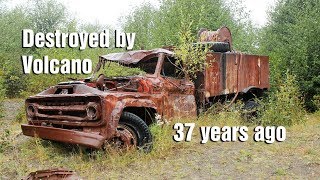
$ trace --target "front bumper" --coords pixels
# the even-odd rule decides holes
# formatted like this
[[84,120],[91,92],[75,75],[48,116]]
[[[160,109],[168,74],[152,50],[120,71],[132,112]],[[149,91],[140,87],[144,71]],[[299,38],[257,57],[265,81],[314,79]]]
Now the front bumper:
[[27,136],[38,137],[44,139],[52,140],[62,142],[81,145],[94,148],[101,148],[102,144],[103,144],[105,139],[103,136],[95,134],[78,131],[63,129],[51,127],[22,124],[21,126],[23,134]]

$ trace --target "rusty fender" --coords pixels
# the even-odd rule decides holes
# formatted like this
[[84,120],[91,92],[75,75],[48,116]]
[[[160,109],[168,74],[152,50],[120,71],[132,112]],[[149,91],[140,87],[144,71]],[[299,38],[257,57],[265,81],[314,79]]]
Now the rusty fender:
[[124,108],[129,107],[137,107],[152,108],[157,110],[157,108],[154,102],[150,100],[146,99],[124,99],[121,101],[117,102],[111,114],[111,121],[109,122],[113,122],[113,126],[116,127],[117,127],[119,120]]

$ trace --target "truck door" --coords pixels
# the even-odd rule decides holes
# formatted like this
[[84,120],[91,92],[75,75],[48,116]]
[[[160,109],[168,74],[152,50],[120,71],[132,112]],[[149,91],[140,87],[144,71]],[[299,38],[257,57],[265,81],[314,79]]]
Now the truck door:
[[194,93],[195,89],[193,82],[185,78],[178,65],[175,64],[175,59],[169,56],[165,56],[160,74],[163,81],[164,103],[164,115],[170,118],[171,117],[179,118],[180,117],[188,117],[192,116],[194,117],[197,115],[196,110],[196,105]]

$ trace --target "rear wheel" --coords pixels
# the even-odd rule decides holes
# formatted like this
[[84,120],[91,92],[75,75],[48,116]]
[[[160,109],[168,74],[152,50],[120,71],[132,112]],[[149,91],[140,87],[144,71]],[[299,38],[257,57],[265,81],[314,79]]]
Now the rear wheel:
[[116,147],[121,148],[131,148],[136,147],[144,152],[150,152],[152,148],[152,136],[150,131],[147,125],[141,118],[134,114],[129,112],[123,112],[123,113],[120,118],[117,129],[118,135],[118,136],[113,139],[112,142]]
[[242,110],[242,115],[245,120],[249,122],[251,122],[255,120],[256,117],[257,119],[258,113],[258,112],[260,105],[259,103],[253,100],[248,100],[248,102],[247,100],[242,108],[243,112]]

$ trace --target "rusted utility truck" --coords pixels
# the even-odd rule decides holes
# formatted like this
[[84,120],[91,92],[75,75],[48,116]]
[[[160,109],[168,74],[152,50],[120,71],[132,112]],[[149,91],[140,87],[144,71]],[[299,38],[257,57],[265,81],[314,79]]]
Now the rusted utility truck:
[[[209,45],[210,50],[207,54],[208,65],[203,72],[197,73],[197,78],[190,80],[180,73],[173,51],[168,48],[162,48],[150,50],[141,50],[116,53],[101,56],[92,77],[79,81],[63,82],[51,87],[36,95],[26,99],[25,104],[28,123],[21,126],[24,135],[38,137],[44,139],[76,144],[94,148],[101,148],[107,142],[122,147],[130,147],[135,146],[149,152],[152,146],[152,136],[148,126],[157,121],[195,116],[216,102],[229,98],[236,98],[249,102],[254,96],[259,96],[269,88],[269,65],[267,56],[251,55],[232,51],[232,43],[231,34],[228,28],[224,27],[216,31],[209,31],[202,29],[199,33],[200,43]],[[103,74],[95,77],[100,68],[111,62],[145,71],[144,75],[120,77],[107,77]]]

